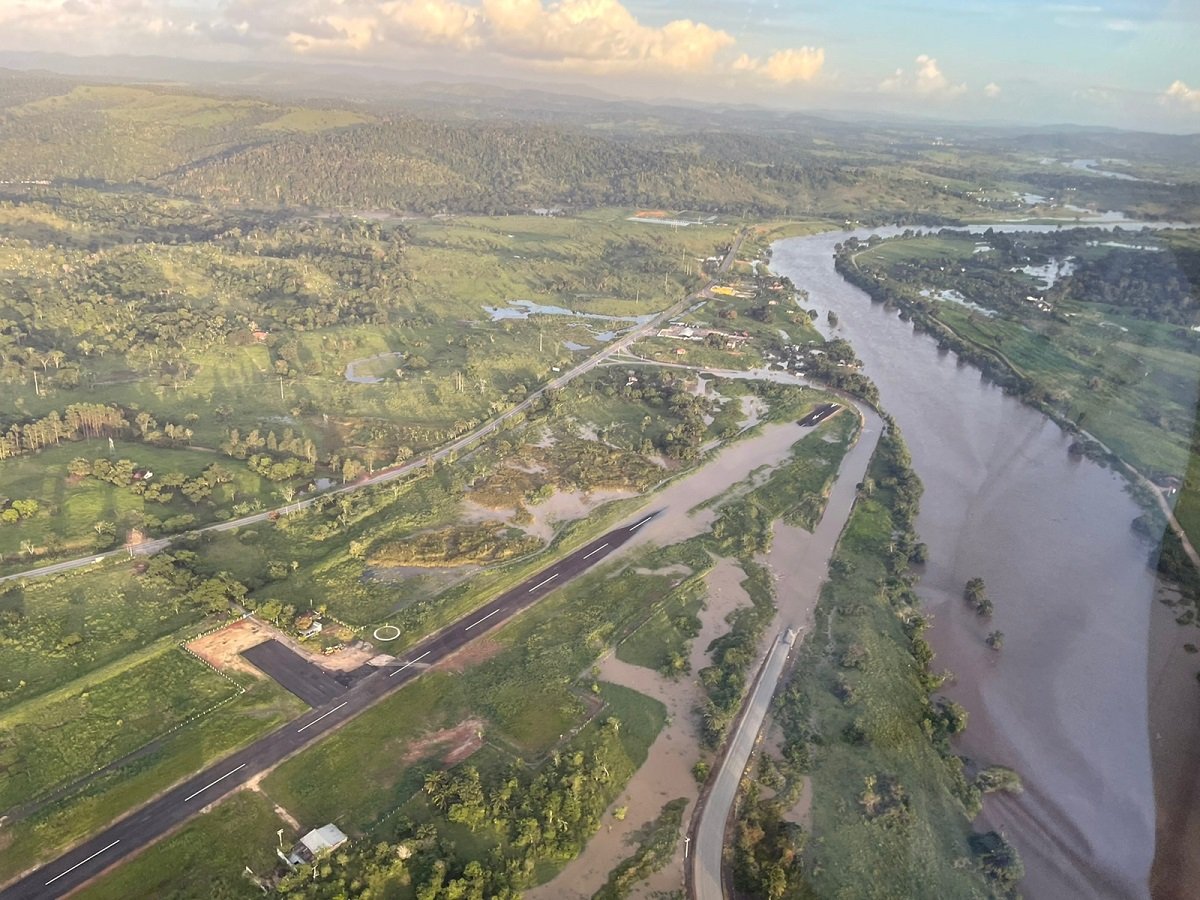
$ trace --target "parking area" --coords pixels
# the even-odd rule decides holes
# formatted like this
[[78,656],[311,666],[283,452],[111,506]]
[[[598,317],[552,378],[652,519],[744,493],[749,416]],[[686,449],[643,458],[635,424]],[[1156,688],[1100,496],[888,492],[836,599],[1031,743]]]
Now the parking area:
[[320,706],[340,696],[348,689],[330,674],[307,660],[277,640],[271,639],[242,651],[240,655],[289,691],[313,707]]

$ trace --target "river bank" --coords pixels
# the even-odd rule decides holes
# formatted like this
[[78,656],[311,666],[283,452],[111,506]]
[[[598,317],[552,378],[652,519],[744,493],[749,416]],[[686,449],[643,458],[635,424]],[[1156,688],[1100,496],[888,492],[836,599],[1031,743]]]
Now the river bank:
[[[1187,732],[1152,749],[1150,735],[1160,730],[1168,703],[1150,703],[1150,697],[1195,696],[1194,663],[1173,649],[1192,637],[1174,626],[1169,609],[1154,600],[1155,579],[1146,567],[1146,550],[1128,526],[1140,512],[1115,473],[1067,453],[1071,438],[1056,425],[938,350],[937,343],[842,279],[834,269],[833,248],[850,232],[786,240],[773,245],[773,267],[810,293],[805,306],[836,313],[839,324],[826,332],[849,339],[909,442],[914,468],[927,487],[916,526],[931,555],[918,592],[936,621],[929,636],[942,665],[957,675],[947,692],[971,712],[971,724],[959,744],[961,752],[1011,766],[1021,773],[1027,789],[1022,796],[987,800],[982,821],[1007,832],[1026,863],[1025,893],[1031,897],[1147,897],[1156,844],[1155,821],[1186,822],[1191,801],[1170,792],[1161,775],[1195,769],[1191,750],[1200,742],[1200,729],[1172,720]],[[982,621],[962,603],[963,583],[982,576],[997,604],[993,622]],[[1156,883],[1156,897],[1184,896],[1195,875],[1178,871],[1173,886]],[[1006,632],[1005,650],[997,655],[982,642],[992,627]],[[1186,836],[1170,833],[1157,839],[1162,854]],[[899,228],[854,232],[860,239],[900,234]],[[1154,682],[1147,674],[1152,662],[1163,667]],[[997,230],[1055,227],[996,225]]]

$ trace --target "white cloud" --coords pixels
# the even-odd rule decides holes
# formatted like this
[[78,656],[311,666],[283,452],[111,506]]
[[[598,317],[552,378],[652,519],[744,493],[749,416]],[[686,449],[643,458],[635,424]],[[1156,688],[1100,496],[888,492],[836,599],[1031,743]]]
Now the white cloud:
[[936,59],[925,54],[920,54],[915,60],[917,68],[911,75],[903,69],[897,69],[893,75],[884,79],[879,85],[880,91],[896,93],[910,93],[926,97],[937,97],[948,98],[957,96],[968,90],[965,83],[953,84],[941,70]]
[[995,99],[1001,95],[1002,89],[999,85],[994,82],[990,82],[983,89],[984,94],[989,98]]
[[1193,88],[1181,80],[1176,80],[1161,94],[1159,100],[1163,105],[1190,110],[1196,112],[1200,112],[1200,88]]
[[692,72],[711,70],[718,52],[734,44],[734,38],[724,31],[687,19],[673,20],[660,27],[645,26],[617,0],[560,0],[545,6],[540,0],[482,0],[480,10],[487,46],[509,56],[592,71],[641,70]]
[[313,33],[306,31],[289,31],[286,41],[297,53],[318,54],[359,53],[374,43],[378,21],[369,17],[351,17],[328,15],[316,21],[322,27]]
[[732,65],[733,71],[756,73],[780,85],[784,85],[799,81],[811,81],[822,69],[825,57],[823,48],[805,47],[777,51],[763,61],[743,53]]
[[293,54],[364,59],[394,59],[398,53],[417,48],[455,52],[476,51],[493,62],[544,70],[623,75],[741,75],[780,85],[811,80],[824,66],[824,49],[812,47],[773,48],[739,65],[735,37],[724,29],[687,17],[649,25],[625,5],[630,0],[0,0],[0,46],[26,46],[75,52],[168,52],[189,47],[244,55],[250,47],[258,57]]
[[446,44],[469,48],[479,43],[477,29],[480,11],[451,0],[399,0],[399,2],[386,3],[381,8],[384,15],[401,35],[415,36],[422,42],[437,44]]

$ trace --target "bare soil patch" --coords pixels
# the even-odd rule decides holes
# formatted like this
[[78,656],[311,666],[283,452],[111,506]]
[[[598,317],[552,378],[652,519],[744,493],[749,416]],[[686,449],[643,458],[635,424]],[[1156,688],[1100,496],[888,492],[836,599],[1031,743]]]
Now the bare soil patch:
[[505,647],[488,637],[484,637],[473,641],[443,660],[434,667],[442,671],[460,673],[490,659],[500,653]]
[[252,618],[245,618],[219,630],[196,639],[187,644],[188,649],[216,668],[222,670],[231,669],[263,677],[262,673],[240,656],[241,652],[272,638],[276,639],[321,668],[331,671],[351,671],[363,665],[378,652],[363,641],[356,641],[341,650],[328,655],[316,653],[298,641],[269,625]]
[[443,750],[442,761],[444,765],[454,765],[469,757],[483,745],[484,720],[477,718],[469,718],[450,728],[442,729],[428,734],[409,743],[401,760],[404,765],[410,765],[438,750]]

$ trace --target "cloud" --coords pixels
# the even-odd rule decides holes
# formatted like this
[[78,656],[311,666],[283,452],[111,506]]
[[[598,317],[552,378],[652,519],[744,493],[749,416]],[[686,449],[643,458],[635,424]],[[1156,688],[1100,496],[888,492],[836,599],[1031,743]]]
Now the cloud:
[[1176,80],[1160,95],[1159,101],[1162,105],[1189,110],[1195,112],[1200,112],[1200,88],[1193,88],[1181,80]]
[[911,75],[902,69],[897,69],[893,75],[886,78],[879,84],[879,89],[884,92],[895,93],[909,93],[927,97],[951,98],[963,93],[968,89],[965,83],[953,84],[939,68],[936,58],[921,53],[915,60],[917,68]]
[[734,72],[749,72],[758,74],[780,85],[784,85],[799,81],[810,81],[817,76],[824,64],[825,54],[823,48],[805,47],[781,50],[774,53],[764,61],[743,53],[732,65]]
[[[734,34],[693,17],[647,23],[625,5],[631,0],[0,0],[0,46],[26,46],[75,52],[166,52],[193,49],[244,56],[252,48],[257,59],[292,55],[389,61],[409,51],[426,54],[475,52],[482,60],[540,71],[566,71],[600,75],[719,76],[732,74],[780,85],[812,80],[823,67],[826,53],[817,47],[772,48],[738,66]],[[457,60],[446,55],[441,61],[451,65]]]
[[398,29],[401,36],[415,37],[423,43],[452,45],[467,48],[477,45],[479,41],[477,30],[480,17],[478,10],[450,0],[403,0],[385,4],[382,10],[392,29]]
[[989,98],[995,99],[1001,95],[1002,89],[999,85],[994,82],[990,82],[983,89],[984,94]]
[[480,11],[487,46],[509,56],[591,71],[607,71],[629,69],[689,72],[712,70],[717,53],[735,42],[727,32],[687,19],[673,20],[660,27],[645,26],[617,0],[562,0],[545,6],[540,0],[483,0]]
[[314,22],[315,28],[287,33],[287,42],[296,52],[306,54],[335,54],[348,52],[355,53],[365,50],[375,42],[377,21],[369,17],[352,17],[329,15]]

